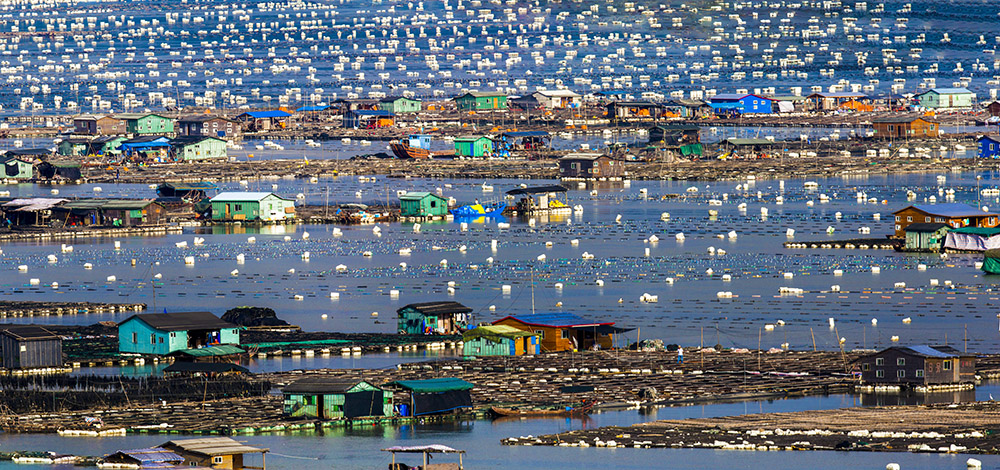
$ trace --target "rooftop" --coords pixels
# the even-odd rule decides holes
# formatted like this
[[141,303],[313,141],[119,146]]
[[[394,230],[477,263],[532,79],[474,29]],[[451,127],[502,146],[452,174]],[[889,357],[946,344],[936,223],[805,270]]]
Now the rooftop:
[[438,302],[431,302],[415,303],[407,305],[398,310],[401,311],[405,309],[413,309],[425,315],[436,315],[450,313],[469,313],[474,310],[458,302],[450,301],[440,301]]
[[163,331],[176,331],[206,329],[239,328],[235,325],[224,321],[209,312],[177,312],[173,313],[136,314],[120,323],[119,325],[126,323],[133,319],[138,319],[156,329]]
[[265,453],[270,449],[253,447],[249,446],[227,437],[215,437],[213,438],[204,438],[173,440],[161,445],[165,449],[209,456],[228,455],[254,453]]
[[906,210],[912,208],[924,213],[934,216],[940,216],[950,218],[977,217],[984,216],[995,216],[998,214],[984,212],[974,207],[960,203],[943,203],[939,204],[920,204],[908,206],[896,212],[898,213]]
[[[582,327],[606,325],[613,325],[615,322],[597,322],[583,318],[571,313],[552,312],[554,313],[542,313],[518,315],[513,315],[503,318],[505,319],[510,318],[530,326],[559,327]],[[503,319],[493,322],[495,324]]]
[[359,384],[367,382],[358,380],[346,379],[335,377],[307,377],[295,381],[284,387],[281,391],[286,394],[340,394],[345,393]]
[[211,201],[247,201],[258,202],[269,196],[274,195],[274,196],[282,199],[289,200],[270,192],[223,192],[211,198]]
[[19,341],[43,340],[52,339],[58,339],[59,336],[42,327],[33,325],[11,325],[9,326],[0,326],[0,334],[9,336]]

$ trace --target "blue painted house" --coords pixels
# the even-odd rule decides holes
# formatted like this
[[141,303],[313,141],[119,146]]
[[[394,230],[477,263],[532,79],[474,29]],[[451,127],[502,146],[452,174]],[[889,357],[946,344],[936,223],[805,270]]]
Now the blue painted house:
[[992,136],[984,136],[978,139],[978,149],[977,158],[1000,158],[1000,138]]
[[209,312],[175,312],[177,313],[137,314],[125,320],[118,325],[119,348],[120,353],[129,353],[165,355],[178,350],[199,348],[224,344],[239,344],[241,327],[222,320]]
[[772,114],[772,100],[757,95],[749,94],[732,93],[730,94],[719,94],[712,97],[708,104],[716,114]]

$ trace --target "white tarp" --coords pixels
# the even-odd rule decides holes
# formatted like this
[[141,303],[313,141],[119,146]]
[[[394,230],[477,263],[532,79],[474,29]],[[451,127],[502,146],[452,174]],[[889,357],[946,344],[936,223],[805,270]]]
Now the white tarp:
[[951,249],[969,251],[984,251],[990,249],[1000,249],[1000,235],[996,235],[988,237],[980,235],[948,232],[944,246],[947,249]]
[[794,104],[789,101],[778,101],[778,113],[790,113],[794,112]]

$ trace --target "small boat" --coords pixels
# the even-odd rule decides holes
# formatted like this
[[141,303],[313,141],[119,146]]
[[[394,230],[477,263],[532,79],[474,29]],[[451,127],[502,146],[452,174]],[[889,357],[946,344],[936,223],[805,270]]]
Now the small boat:
[[507,206],[505,202],[499,202],[492,205],[485,206],[479,203],[463,206],[450,210],[451,214],[457,217],[476,217],[480,216],[491,217],[500,217]]
[[[464,457],[465,451],[455,449],[439,444],[431,444],[433,445],[413,446],[396,446],[382,449],[382,451],[392,453],[392,459],[389,465],[389,470],[401,470],[419,468],[423,469],[438,468],[454,468],[458,470],[464,470]],[[422,454],[422,464],[420,467],[412,466],[396,462],[397,453],[406,454]],[[432,454],[458,454],[458,464],[451,463],[446,465],[442,464],[428,465]]]
[[401,142],[399,143],[394,143],[390,144],[390,148],[395,156],[400,159],[427,159],[431,158],[431,154],[429,150],[418,147],[411,146],[406,142]]
[[497,417],[561,417],[584,416],[589,415],[593,408],[593,404],[586,404],[581,406],[572,408],[566,408],[561,410],[557,409],[512,409],[493,406],[489,409],[490,414]]
[[429,135],[415,134],[396,142],[390,144],[390,148],[396,157],[400,159],[430,159],[432,155],[429,149],[430,147],[431,138]]

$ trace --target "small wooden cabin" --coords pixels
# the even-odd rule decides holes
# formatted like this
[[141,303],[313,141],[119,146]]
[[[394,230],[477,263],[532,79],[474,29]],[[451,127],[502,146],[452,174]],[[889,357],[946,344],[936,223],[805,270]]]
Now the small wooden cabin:
[[59,367],[64,364],[61,337],[42,327],[31,325],[9,325],[0,327],[0,354],[2,354],[2,367],[9,369],[17,369]]
[[565,178],[582,178],[589,179],[612,178],[618,178],[623,177],[625,165],[621,160],[611,158],[610,156],[601,154],[573,153],[565,156],[559,159],[559,167],[560,177]]
[[401,217],[429,217],[444,216],[448,214],[448,200],[443,197],[437,195],[429,192],[409,192],[400,197]]
[[539,335],[509,326],[502,325],[481,326],[463,333],[463,356],[515,356],[539,354],[540,350],[538,339]]
[[[270,449],[249,446],[228,437],[204,437],[200,438],[173,440],[158,446],[182,457],[185,461],[177,468],[186,467],[206,467],[214,469],[235,470],[264,470],[266,466],[264,456]],[[253,465],[247,465],[247,455],[261,454],[260,462]]]
[[308,377],[294,381],[282,389],[284,400],[283,413],[287,416],[323,419],[352,418],[393,415],[392,392],[384,390],[365,381],[332,377]]
[[613,334],[625,331],[614,326],[614,322],[594,322],[570,313],[540,313],[509,316],[493,322],[493,325],[506,325],[520,330],[534,333],[540,335],[540,349],[544,352],[571,351],[594,349],[609,349],[613,347]]
[[461,334],[466,328],[469,322],[468,314],[472,312],[472,309],[454,301],[443,301],[439,302],[428,302],[409,304],[397,310],[398,324],[398,329],[401,334],[429,334],[452,335]]
[[940,249],[950,228],[946,223],[912,223],[905,228],[905,248],[908,250],[923,250],[936,251]]
[[891,117],[874,119],[872,123],[875,133],[875,138],[884,139],[934,138],[939,136],[939,127],[937,123],[918,117]]
[[894,212],[895,222],[895,238],[905,238],[907,227],[914,223],[943,223],[953,228],[971,227],[992,228],[1000,225],[1000,214],[985,212],[969,205],[958,203],[943,203],[939,204],[927,204],[911,205]]
[[863,383],[870,384],[944,385],[975,383],[976,355],[964,354],[954,348],[947,346],[931,346],[921,345],[908,347],[894,346],[865,357],[859,360]]

